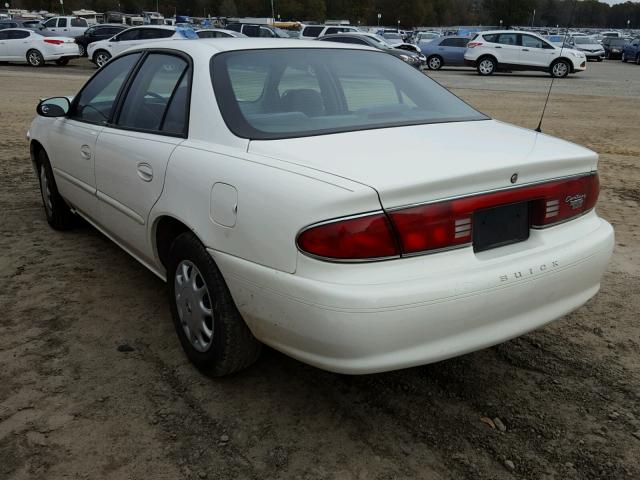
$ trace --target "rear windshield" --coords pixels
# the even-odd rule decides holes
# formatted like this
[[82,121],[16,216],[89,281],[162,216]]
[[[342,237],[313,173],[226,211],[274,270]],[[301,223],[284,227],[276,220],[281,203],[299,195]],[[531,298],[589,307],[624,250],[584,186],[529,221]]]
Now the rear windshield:
[[480,120],[488,119],[425,75],[391,55],[382,52],[342,49],[301,49],[273,49],[224,52],[213,57],[211,66],[212,78],[217,101],[225,121],[234,134],[242,138],[259,139],[279,139],[358,130],[420,124]]
[[576,37],[574,38],[575,44],[593,44],[597,43],[593,38],[587,37]]

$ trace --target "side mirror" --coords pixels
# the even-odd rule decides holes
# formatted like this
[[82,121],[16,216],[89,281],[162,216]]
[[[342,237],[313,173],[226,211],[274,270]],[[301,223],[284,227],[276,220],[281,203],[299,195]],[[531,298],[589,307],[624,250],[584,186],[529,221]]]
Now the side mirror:
[[46,117],[63,117],[69,112],[70,108],[70,100],[66,97],[53,97],[41,101],[38,105],[36,111],[39,116]]
[[115,36],[108,40],[111,42],[118,42],[120,41],[118,36]]
[[38,26],[39,31],[40,30],[44,30],[45,28],[45,26],[41,24]]

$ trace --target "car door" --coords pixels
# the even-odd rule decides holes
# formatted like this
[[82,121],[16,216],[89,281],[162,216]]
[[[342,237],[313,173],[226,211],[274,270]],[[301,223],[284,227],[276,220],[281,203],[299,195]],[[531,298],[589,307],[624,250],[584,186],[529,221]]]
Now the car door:
[[70,30],[70,23],[68,18],[64,17],[59,17],[57,23],[56,30],[56,34],[59,36],[69,36],[71,35]]
[[454,63],[455,51],[455,38],[444,38],[440,43],[437,48],[437,52],[443,59],[445,64],[450,64]]
[[69,21],[69,36],[78,36],[83,34],[89,26],[87,21],[83,18],[71,18]]
[[96,178],[100,223],[111,234],[118,238],[123,246],[144,260],[152,262],[153,254],[148,239],[148,218],[150,211],[162,192],[166,168],[171,154],[187,135],[187,120],[190,98],[191,68],[188,60],[179,54],[157,52],[147,56],[127,91],[116,119],[100,133],[96,146]]
[[8,59],[18,60],[24,60],[26,57],[26,53],[29,49],[31,45],[31,39],[30,41],[31,32],[24,30],[10,30],[8,33],[8,37],[6,40],[6,55]]
[[496,42],[493,46],[499,63],[510,65],[516,65],[520,64],[520,60],[521,46],[519,45],[518,34],[516,33],[499,33]]
[[520,63],[542,68],[546,68],[550,66],[552,60],[555,56],[555,48],[543,40],[535,36],[526,34],[521,34],[521,56]]
[[52,18],[48,20],[44,23],[42,25],[43,29],[45,29],[49,32],[56,33],[58,33],[57,23],[59,18],[55,17],[57,18]]
[[0,30],[0,59],[5,60],[7,60],[8,52],[7,42],[9,34],[10,31],[6,30]]
[[95,173],[95,145],[99,134],[111,119],[120,90],[140,57],[139,52],[115,59],[94,75],[73,100],[68,117],[55,118],[49,127],[46,148],[52,162],[59,190],[63,196],[71,202],[73,206],[94,220],[97,219],[97,207]]

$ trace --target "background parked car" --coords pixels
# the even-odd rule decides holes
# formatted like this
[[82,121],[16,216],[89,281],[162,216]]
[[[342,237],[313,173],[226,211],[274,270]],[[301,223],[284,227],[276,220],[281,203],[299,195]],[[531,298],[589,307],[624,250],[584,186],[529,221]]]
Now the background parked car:
[[236,37],[238,38],[243,37],[247,37],[246,35],[236,31],[223,29],[217,29],[213,28],[211,29],[204,29],[196,30],[196,34],[197,34],[199,38],[227,38]]
[[608,59],[620,59],[622,56],[623,47],[628,43],[628,39],[616,37],[607,37],[603,38],[602,45],[605,51],[605,57]]
[[36,67],[40,67],[44,65],[46,61],[54,61],[59,65],[66,65],[70,59],[78,57],[80,52],[77,44],[70,37],[61,37],[45,36],[36,31],[16,28],[0,30],[0,61],[27,63],[32,66]]
[[290,38],[288,34],[284,30],[265,25],[251,24],[231,23],[226,26],[226,29],[242,33],[248,37],[280,38]]
[[356,27],[350,26],[324,25],[306,25],[300,32],[299,37],[309,39],[318,38],[324,36],[338,33],[357,32],[360,30]]
[[469,37],[442,37],[429,41],[419,43],[423,55],[426,57],[426,63],[429,69],[436,70],[440,69],[443,65],[452,66],[460,66],[465,65],[464,55],[469,41]]
[[39,20],[27,19],[14,19],[16,18],[8,20],[0,20],[0,30],[11,28],[24,28],[33,30],[38,29],[41,23]]
[[87,51],[87,55],[92,62],[99,68],[103,66],[114,56],[122,52],[132,46],[164,39],[198,39],[197,35],[192,29],[180,27],[155,25],[151,26],[142,26],[130,28],[119,33],[109,39],[99,41],[89,44]]
[[87,48],[88,45],[97,41],[108,39],[130,27],[125,25],[107,24],[102,24],[100,25],[94,25],[88,28],[82,35],[75,37],[75,41],[79,45],[81,56],[86,56]]
[[58,17],[54,17],[45,21],[39,29],[59,36],[74,37],[82,35],[89,26],[85,19],[72,16],[62,16]]
[[529,32],[521,31],[504,30],[481,32],[475,35],[469,42],[464,56],[466,63],[477,68],[478,73],[482,75],[491,75],[499,69],[541,71],[549,72],[552,76],[560,78],[586,69],[586,56],[581,52],[573,49],[556,47],[539,36]]
[[373,47],[395,56],[412,66],[419,69],[422,63],[419,55],[413,52],[394,48],[388,44],[385,40],[374,34],[359,32],[353,33],[342,33],[329,35],[319,38],[320,41],[328,41],[358,45]]
[[428,42],[435,39],[439,38],[442,36],[437,32],[417,32],[415,36],[415,39],[416,43],[420,44],[420,42]]
[[583,52],[588,60],[603,61],[605,57],[605,52],[603,46],[592,37],[586,36],[575,36],[567,39],[566,46]]
[[623,62],[631,61],[635,61],[640,66],[640,38],[637,38],[623,46],[622,53],[622,58],[621,58]]

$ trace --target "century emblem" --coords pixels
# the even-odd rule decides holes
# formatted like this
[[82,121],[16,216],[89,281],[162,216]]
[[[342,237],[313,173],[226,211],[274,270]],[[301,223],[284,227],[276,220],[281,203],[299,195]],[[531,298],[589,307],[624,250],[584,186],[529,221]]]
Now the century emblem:
[[577,194],[573,195],[570,195],[565,198],[565,202],[574,210],[581,208],[586,198],[586,194]]
[[518,174],[516,173],[515,173],[511,176],[510,180],[512,184],[515,184],[517,182],[518,178]]

